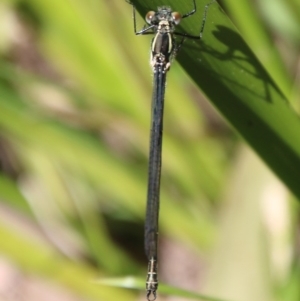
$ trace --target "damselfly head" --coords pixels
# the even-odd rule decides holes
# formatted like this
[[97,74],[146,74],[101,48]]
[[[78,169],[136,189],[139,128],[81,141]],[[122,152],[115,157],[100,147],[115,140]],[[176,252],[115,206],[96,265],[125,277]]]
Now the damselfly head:
[[148,24],[151,25],[156,25],[161,21],[167,21],[174,24],[174,25],[178,25],[180,22],[182,18],[181,14],[178,12],[172,12],[171,8],[167,6],[163,6],[158,8],[158,11],[149,11],[146,15],[145,19]]

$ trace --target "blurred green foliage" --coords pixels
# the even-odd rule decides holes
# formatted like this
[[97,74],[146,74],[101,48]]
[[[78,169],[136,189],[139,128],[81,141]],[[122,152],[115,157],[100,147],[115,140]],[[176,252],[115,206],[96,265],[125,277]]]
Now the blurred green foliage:
[[[0,163],[0,256],[13,262],[21,271],[56,283],[73,293],[81,300],[135,300],[138,292],[115,287],[142,288],[147,260],[143,254],[143,226],[146,190],[151,90],[151,71],[148,63],[150,36],[136,37],[133,33],[131,7],[125,1],[75,0],[62,1],[20,0],[0,2]],[[298,300],[300,296],[298,250],[296,244],[298,221],[298,206],[284,186],[226,125],[203,97],[196,84],[245,140],[249,143],[299,199],[300,152],[298,140],[300,128],[297,112],[299,105],[298,64],[300,11],[296,0],[259,1],[255,6],[250,0],[237,1],[223,0],[222,4],[231,17],[241,36],[216,2],[209,10],[203,40],[200,44],[185,42],[177,58],[187,73],[175,61],[168,75],[165,114],[160,224],[161,253],[160,260],[161,281],[175,286],[205,293],[205,297],[162,285],[160,293],[196,298],[200,300],[282,300]],[[138,1],[134,2],[142,14],[164,3],[181,12],[190,11],[189,1]],[[198,13],[182,22],[183,30],[197,34],[206,1],[197,1]],[[281,21],[276,23],[272,17],[276,14]],[[271,12],[280,6],[282,13]],[[128,283],[128,275],[136,276]]]

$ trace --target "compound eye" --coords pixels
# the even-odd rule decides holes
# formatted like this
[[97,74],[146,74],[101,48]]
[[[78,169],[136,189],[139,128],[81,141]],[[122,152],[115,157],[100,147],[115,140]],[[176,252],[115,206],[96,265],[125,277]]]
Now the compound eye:
[[182,18],[180,13],[176,12],[172,12],[173,23],[174,21],[175,25],[178,25],[180,22]]
[[152,23],[153,18],[155,14],[155,12],[153,11],[149,11],[146,15],[145,19],[147,23],[151,25]]

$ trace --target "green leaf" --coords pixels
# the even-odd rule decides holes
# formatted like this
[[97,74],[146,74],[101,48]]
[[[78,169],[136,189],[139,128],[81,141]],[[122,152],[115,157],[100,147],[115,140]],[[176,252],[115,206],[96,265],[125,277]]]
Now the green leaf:
[[[98,283],[98,284],[108,286],[118,287],[143,290],[145,289],[145,284],[144,279],[137,278],[133,277],[125,277],[123,278],[112,278],[100,279],[95,282]],[[160,293],[168,295],[172,295],[178,297],[188,298],[196,300],[209,301],[224,301],[226,300],[222,299],[211,297],[181,289],[167,285],[161,284],[160,283],[159,288]]]
[[[300,146],[299,142],[300,132],[300,122],[296,113],[288,103],[287,99],[263,66],[256,57],[217,3],[213,3],[209,8],[202,41],[186,40],[178,56],[178,60],[184,69],[214,105],[234,128],[259,155],[264,161],[290,189],[300,199],[300,187],[298,179],[300,178]],[[195,35],[199,32],[204,7],[207,2],[201,1],[196,14],[182,21],[182,29]],[[173,10],[185,12],[190,9],[186,2],[172,1]],[[144,1],[138,0],[134,2],[143,16],[148,8],[150,4],[145,5]],[[155,1],[156,5],[169,4],[162,1]]]

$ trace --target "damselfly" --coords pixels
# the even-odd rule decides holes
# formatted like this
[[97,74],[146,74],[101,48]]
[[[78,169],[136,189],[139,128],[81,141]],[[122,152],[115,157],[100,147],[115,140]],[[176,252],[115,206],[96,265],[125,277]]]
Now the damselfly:
[[[175,29],[182,19],[189,17],[197,11],[196,2],[192,0],[193,4],[193,9],[189,12],[183,15],[174,11],[168,6],[164,6],[158,7],[157,11],[149,11],[146,15],[146,21],[148,25],[144,26],[140,31],[136,31],[136,12],[135,7],[129,0],[125,0],[133,6],[133,11],[134,33],[138,35],[154,34],[151,44],[151,58],[150,62],[153,72],[153,83],[152,106],[150,143],[148,174],[148,182],[147,203],[145,227],[145,250],[148,260],[148,271],[146,283],[147,299],[150,301],[156,300],[156,293],[158,286],[158,278],[157,274],[158,258],[157,252],[158,242],[158,225],[159,209],[160,187],[161,165],[162,140],[163,122],[164,99],[166,79],[166,74],[170,67],[172,62],[186,38],[201,40],[206,20],[207,11],[209,7],[216,0],[213,0],[205,6],[199,37],[192,35],[175,31]],[[175,39],[176,35],[181,37],[180,43],[176,43]]]

